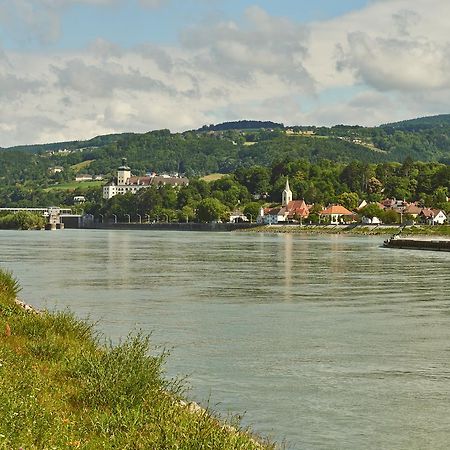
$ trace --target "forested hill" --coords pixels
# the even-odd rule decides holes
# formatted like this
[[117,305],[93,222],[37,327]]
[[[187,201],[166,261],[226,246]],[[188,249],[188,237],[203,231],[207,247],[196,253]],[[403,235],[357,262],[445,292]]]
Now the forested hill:
[[425,130],[438,129],[447,129],[447,133],[450,126],[450,114],[444,114],[440,115],[417,118],[383,125],[380,127],[387,129],[391,129],[417,132]]
[[49,168],[62,165],[64,171],[52,178],[74,179],[74,174],[81,171],[93,174],[103,174],[107,177],[114,173],[122,157],[126,157],[135,174],[142,174],[151,170],[158,172],[180,172],[192,177],[216,172],[229,173],[241,167],[249,167],[254,165],[269,166],[281,161],[302,159],[313,163],[324,159],[341,163],[356,161],[367,163],[402,162],[408,159],[419,161],[432,161],[450,164],[450,115],[411,120],[372,128],[357,126],[338,125],[333,127],[287,127],[271,122],[242,121],[223,124],[223,130],[207,127],[199,130],[173,134],[168,130],[160,130],[142,134],[129,133],[99,136],[87,141],[76,141],[30,146],[24,146],[0,150],[1,179],[4,185],[32,180],[48,179]]
[[134,135],[132,133],[123,133],[119,134],[113,134],[97,136],[91,139],[83,141],[68,141],[43,144],[22,145],[11,147],[5,149],[0,147],[0,151],[4,150],[13,151],[33,153],[55,152],[61,150],[73,150],[86,149],[104,146],[118,141],[126,137]]
[[277,123],[269,121],[242,120],[241,120],[239,121],[226,122],[219,124],[215,125],[213,124],[209,125],[205,125],[196,131],[215,131],[238,130],[244,130],[271,129],[283,129],[284,125],[280,123]]

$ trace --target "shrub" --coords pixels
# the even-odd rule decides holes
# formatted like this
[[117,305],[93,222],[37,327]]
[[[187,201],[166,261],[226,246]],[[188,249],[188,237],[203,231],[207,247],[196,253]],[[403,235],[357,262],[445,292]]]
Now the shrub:
[[10,214],[0,217],[0,229],[15,229],[19,230],[42,229],[45,225],[45,220],[43,216],[26,211],[20,211],[14,214]]

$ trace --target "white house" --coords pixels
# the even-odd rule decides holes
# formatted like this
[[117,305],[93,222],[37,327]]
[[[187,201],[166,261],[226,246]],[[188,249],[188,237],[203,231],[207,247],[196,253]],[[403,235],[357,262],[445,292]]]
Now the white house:
[[441,210],[436,210],[432,209],[424,208],[419,215],[426,220],[428,224],[433,225],[441,225],[445,223],[447,219],[447,217],[445,213]]
[[86,200],[85,196],[74,196],[73,200],[75,204],[77,204],[84,203]]
[[346,223],[352,220],[354,216],[354,214],[341,205],[332,205],[327,208],[321,211],[320,214],[323,217],[329,217],[331,225],[337,225],[342,223]]
[[64,171],[64,168],[61,166],[53,166],[48,169],[49,173],[54,174],[60,173]]
[[92,175],[88,174],[78,174],[77,176],[76,174],[75,181],[77,182],[88,181],[92,181],[93,179]]
[[369,225],[367,224],[377,225],[382,224],[382,220],[377,217],[369,217],[363,216],[361,220],[362,224],[364,224]]
[[232,223],[245,222],[249,222],[249,220],[247,217],[241,210],[237,209],[230,213],[229,222]]

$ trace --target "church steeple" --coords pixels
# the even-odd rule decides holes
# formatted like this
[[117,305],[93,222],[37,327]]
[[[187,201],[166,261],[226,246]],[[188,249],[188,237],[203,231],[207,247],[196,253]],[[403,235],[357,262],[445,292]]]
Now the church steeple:
[[282,193],[282,206],[287,206],[292,200],[292,191],[290,190],[288,178],[286,180],[286,185],[284,190]]

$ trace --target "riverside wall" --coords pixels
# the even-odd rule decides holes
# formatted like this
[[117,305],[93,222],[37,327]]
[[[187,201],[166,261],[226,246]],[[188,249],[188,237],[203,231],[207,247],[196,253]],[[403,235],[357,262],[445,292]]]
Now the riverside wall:
[[193,231],[226,232],[242,229],[250,229],[259,226],[258,224],[240,223],[195,223],[190,223],[111,223],[95,223],[83,226],[82,228],[97,229],[131,230],[154,230],[177,231]]

